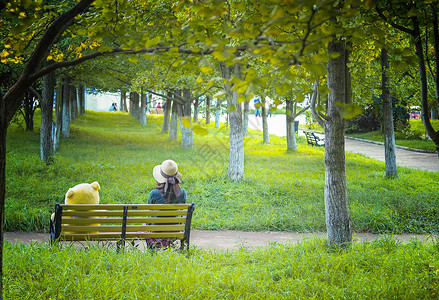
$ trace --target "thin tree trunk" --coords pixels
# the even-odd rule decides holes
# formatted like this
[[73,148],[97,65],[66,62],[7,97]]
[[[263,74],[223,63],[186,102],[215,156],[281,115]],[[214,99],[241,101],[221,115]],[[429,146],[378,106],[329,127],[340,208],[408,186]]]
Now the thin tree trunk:
[[286,99],[286,124],[287,146],[287,151],[297,151],[297,145],[295,131],[295,117],[294,102],[290,99]]
[[120,106],[120,111],[126,111],[126,92],[125,90],[121,90],[120,99],[120,103],[119,108]]
[[193,147],[193,134],[192,129],[191,106],[191,97],[192,97],[190,89],[185,88],[183,91],[184,105],[182,111],[182,118],[183,116],[182,122],[184,122],[183,126],[181,126],[181,132],[182,136],[181,147],[183,149],[192,149]]
[[[236,108],[231,110],[229,114],[230,126],[230,145],[229,160],[227,174],[232,180],[238,181],[244,178],[244,153],[243,130],[242,113],[241,104],[237,102],[238,95],[236,91],[230,92],[230,86],[226,83],[227,102],[229,108]],[[221,73],[223,79],[231,79],[231,68],[223,63],[221,63]],[[239,64],[235,64],[234,73],[238,78],[242,78],[241,66]]]
[[[0,269],[0,278],[3,278],[3,252],[4,230],[5,203],[6,189],[6,142],[7,130],[9,123],[6,110],[5,103],[1,94],[0,95],[0,204],[1,208],[0,213]],[[3,289],[3,280],[0,280],[0,299],[2,299]]]
[[178,134],[178,118],[179,118],[178,114],[179,108],[178,109],[179,104],[175,101],[172,101],[172,112],[170,128],[169,135],[169,139],[175,141],[177,140]]
[[84,115],[85,113],[85,89],[82,85],[78,87],[78,97],[79,109],[79,113],[80,115]]
[[41,104],[41,116],[40,139],[40,159],[46,162],[47,165],[53,162],[53,142],[52,138],[53,114],[53,106],[54,92],[56,81],[55,74],[52,72],[45,76],[44,77],[44,86],[42,99]]
[[210,124],[210,110],[211,102],[211,98],[212,97],[208,96],[206,98],[206,125]]
[[[171,108],[172,102],[170,99],[166,99],[166,103],[164,109],[164,114],[163,118],[162,129],[161,133],[163,134],[167,134],[169,130],[170,117],[171,113]],[[168,96],[172,97],[172,93],[170,90],[168,93]]]
[[221,106],[221,102],[217,99],[216,100],[215,118],[215,128],[220,128],[220,120]]
[[345,42],[340,41],[329,43],[329,56],[333,58],[332,54],[341,54],[338,58],[330,59],[328,65],[327,74],[328,86],[331,91],[328,96],[327,111],[327,118],[324,124],[325,136],[325,190],[324,194],[326,213],[327,239],[329,245],[344,246],[352,241],[352,232],[350,216],[348,205],[346,181],[345,158],[345,141],[344,137],[345,121],[341,116],[339,109],[336,104],[338,101],[349,102],[350,92],[348,85],[348,71],[347,67],[348,53],[345,47]]
[[53,126],[53,132],[52,136],[53,144],[53,150],[54,152],[58,151],[59,147],[59,141],[60,135],[62,128],[62,113],[63,89],[62,78],[61,80],[58,76],[57,83],[57,89],[55,107],[55,123]]
[[435,131],[431,124],[429,111],[428,100],[428,90],[426,69],[424,56],[423,53],[423,48],[420,31],[418,20],[416,16],[412,18],[414,28],[412,36],[413,38],[416,50],[416,54],[418,58],[418,66],[420,77],[421,96],[422,110],[421,116],[428,135],[432,140],[435,143],[438,154],[439,154],[439,132]]
[[243,133],[246,137],[248,135],[248,131],[249,115],[249,100],[246,100],[244,103],[243,121]]
[[71,120],[75,120],[77,118],[78,114],[77,96],[77,90],[75,87],[71,86],[70,89],[71,89],[70,93],[70,97],[71,105],[70,104],[71,111],[70,116],[71,114]]
[[393,116],[392,101],[389,86],[389,79],[387,73],[389,66],[388,54],[386,49],[382,49],[381,52],[382,78],[382,89],[383,111],[383,120],[385,155],[386,176],[389,178],[394,178],[398,177],[395,148],[395,142],[394,129]]
[[193,122],[196,123],[198,122],[198,118],[199,104],[199,99],[196,99],[194,102],[194,107],[193,118]]
[[264,144],[268,144],[270,142],[269,137],[269,133],[267,115],[267,111],[265,103],[265,99],[261,101],[263,105],[262,108],[262,116],[263,134],[263,142]]
[[145,95],[142,90],[140,97],[140,112],[139,117],[140,121],[140,125],[147,125],[146,108],[146,100]]
[[63,82],[63,99],[62,104],[63,102],[62,109],[62,133],[64,137],[68,138],[70,135],[70,111],[69,107],[70,101],[70,91],[71,93],[70,84],[70,78],[66,77]]

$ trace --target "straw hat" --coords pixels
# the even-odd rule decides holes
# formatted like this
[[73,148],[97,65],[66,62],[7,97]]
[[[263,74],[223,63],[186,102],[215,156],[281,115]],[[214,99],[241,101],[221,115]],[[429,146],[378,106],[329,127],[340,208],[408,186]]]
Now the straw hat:
[[154,167],[153,172],[153,176],[158,183],[165,183],[167,180],[162,173],[167,175],[168,176],[175,176],[179,178],[183,177],[181,176],[183,175],[178,172],[178,167],[175,161],[171,160],[166,160],[160,165],[158,165]]

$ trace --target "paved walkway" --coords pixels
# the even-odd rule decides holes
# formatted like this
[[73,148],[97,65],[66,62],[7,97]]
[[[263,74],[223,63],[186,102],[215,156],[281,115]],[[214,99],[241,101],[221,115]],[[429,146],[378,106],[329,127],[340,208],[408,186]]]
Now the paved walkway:
[[[218,251],[223,251],[236,250],[243,247],[250,250],[260,247],[266,246],[273,242],[282,243],[296,243],[307,239],[324,236],[324,233],[307,233],[267,232],[249,232],[228,230],[224,231],[198,230],[191,230],[191,247],[195,247],[200,249]],[[13,243],[21,243],[25,244],[49,242],[49,233],[23,232],[7,232],[4,239]],[[426,235],[406,234],[404,235],[393,235],[394,238],[402,242],[406,242],[415,239],[425,241],[432,240]],[[383,236],[380,235],[366,233],[362,233],[354,236],[354,240],[362,242],[371,241]],[[144,245],[142,242],[139,247],[142,249]]]
[[[433,172],[439,172],[439,156],[435,153],[416,152],[403,147],[396,147],[396,155],[397,165],[399,166]],[[385,161],[384,152],[384,147],[382,143],[373,142],[350,138],[346,138],[345,148],[347,152],[358,153],[380,161]],[[286,121],[284,115],[273,115],[268,120],[269,133],[281,136],[286,136]],[[249,115],[249,128],[250,128],[262,131],[262,120],[259,116],[257,119],[254,115]],[[305,122],[303,118],[298,120],[302,125]],[[299,136],[304,134],[299,129]]]

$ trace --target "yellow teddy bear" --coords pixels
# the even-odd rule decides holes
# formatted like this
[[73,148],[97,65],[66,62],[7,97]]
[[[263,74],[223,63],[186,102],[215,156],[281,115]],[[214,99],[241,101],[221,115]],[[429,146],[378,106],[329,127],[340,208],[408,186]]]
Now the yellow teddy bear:
[[[98,190],[100,189],[100,184],[96,181],[90,184],[86,183],[79,184],[73,187],[68,190],[65,196],[65,204],[99,204],[100,199]],[[52,221],[54,220],[55,214],[53,213],[51,217]]]
[[90,184],[86,183],[79,184],[69,189],[66,194],[65,199],[65,204],[99,204],[99,193],[100,185],[96,181]]

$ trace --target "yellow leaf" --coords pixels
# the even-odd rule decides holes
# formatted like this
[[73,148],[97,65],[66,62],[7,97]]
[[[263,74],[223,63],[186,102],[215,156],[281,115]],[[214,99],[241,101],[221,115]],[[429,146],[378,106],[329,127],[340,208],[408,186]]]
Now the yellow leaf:
[[191,119],[187,117],[184,117],[182,121],[182,125],[187,128],[191,128]]
[[203,82],[203,78],[202,77],[198,77],[196,80],[197,83],[199,83]]
[[198,125],[197,125],[192,128],[193,132],[202,136],[204,136],[208,134],[209,132],[208,130]]
[[137,63],[139,60],[140,59],[136,56],[129,56],[128,60],[133,63]]

